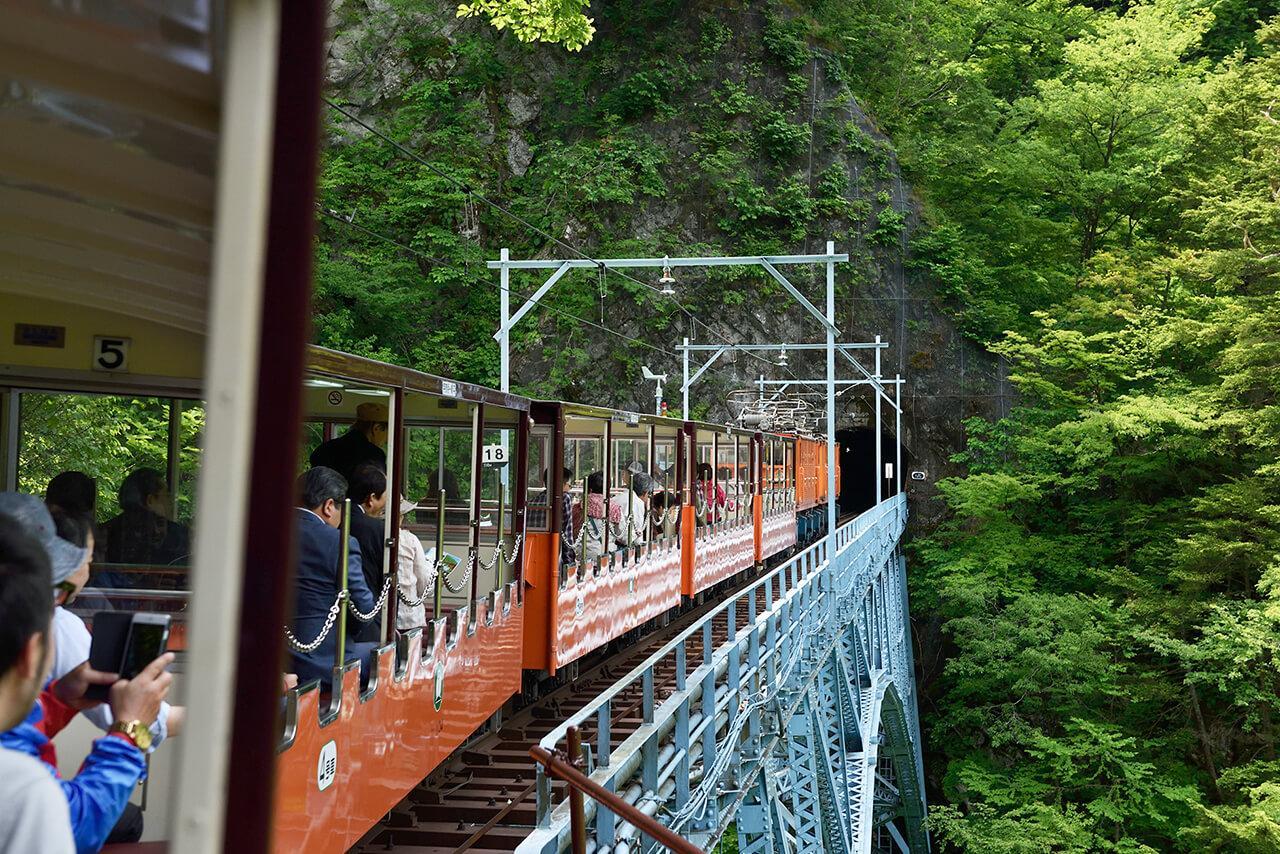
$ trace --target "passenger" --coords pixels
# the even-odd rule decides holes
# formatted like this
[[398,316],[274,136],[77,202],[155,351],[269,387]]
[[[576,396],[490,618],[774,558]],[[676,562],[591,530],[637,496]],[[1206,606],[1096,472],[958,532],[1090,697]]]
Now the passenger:
[[362,463],[371,462],[386,470],[387,460],[385,448],[387,444],[389,411],[387,405],[369,402],[360,404],[356,410],[356,420],[345,434],[320,444],[310,456],[310,462],[313,467],[326,467],[337,472],[345,479],[350,479],[355,468]]
[[[367,588],[377,597],[382,591],[385,575],[385,523],[382,518],[387,502],[387,478],[384,470],[373,463],[362,463],[354,468],[348,485],[347,496],[352,502],[350,534],[359,543],[361,564]],[[382,640],[380,619],[376,619],[364,624],[348,622],[356,641],[378,642]]]
[[[607,507],[604,497],[604,473],[597,471],[588,476],[586,485],[587,493],[585,502],[586,524],[582,545],[585,558],[589,563],[604,554],[607,549],[605,532]],[[575,528],[581,529],[581,525],[576,523]],[[580,515],[582,509],[582,504],[578,509]]]
[[[125,478],[118,492],[121,513],[102,526],[103,554],[106,562],[125,565],[168,566],[186,562],[190,552],[190,535],[186,527],[171,520],[172,502],[167,482],[160,472],[150,468],[139,468]],[[114,572],[103,582],[103,586],[139,586],[137,573]],[[148,585],[164,586],[158,580],[144,582]]]
[[52,478],[46,487],[45,502],[51,511],[59,510],[68,515],[89,521],[90,526],[96,525],[97,495],[97,485],[94,479],[79,471],[65,471]]
[[705,462],[698,465],[696,471],[697,477],[694,490],[697,507],[698,525],[706,524],[720,519],[722,515],[721,511],[727,506],[727,497],[725,492],[714,479],[714,472],[710,464]]
[[674,493],[662,491],[654,494],[651,499],[651,515],[653,519],[653,536],[667,539],[676,537],[679,516],[678,509],[680,505],[678,496]]
[[574,513],[574,499],[571,489],[573,485],[573,470],[564,466],[562,474],[561,515],[560,542],[560,560],[563,565],[573,564],[577,562],[577,551],[575,546],[580,528],[580,524],[575,528]]
[[417,535],[405,529],[405,525],[409,523],[409,516],[416,508],[416,502],[402,498],[399,508],[402,520],[398,549],[397,583],[403,596],[412,600],[425,600],[411,606],[401,601],[397,613],[397,628],[401,630],[424,627],[427,621],[425,601],[435,582],[436,563],[428,563],[421,541]]
[[433,500],[438,498],[439,492],[443,489],[445,493],[446,503],[460,501],[460,490],[457,476],[453,471],[445,469],[442,477],[439,469],[431,471],[429,478],[429,486],[430,496]]
[[[321,466],[309,470],[298,479],[297,487],[301,503],[295,514],[298,533],[298,566],[296,576],[295,614],[292,631],[303,644],[312,642],[324,630],[330,610],[341,588],[341,504],[346,496],[347,484],[344,478],[334,470]],[[318,679],[326,689],[330,686],[335,659],[337,632],[331,625],[322,643],[313,651],[306,653],[293,652],[291,671],[303,681]],[[366,585],[361,565],[359,543],[349,537],[348,583],[350,602],[362,612],[372,611],[374,605],[373,596]],[[368,654],[377,644],[358,643],[349,635],[341,664],[355,657],[362,662],[362,681],[368,680]]]
[[[55,649],[51,679],[56,682],[76,669],[89,670],[88,660],[92,641],[91,634],[81,618],[67,609],[87,580],[93,551],[93,533],[85,522],[58,510],[51,513],[59,538],[85,549],[86,558],[81,566],[64,581],[55,584],[55,604],[53,626]],[[153,752],[167,737],[179,734],[185,719],[185,708],[161,702],[159,713],[150,726],[151,744],[146,753]],[[63,705],[51,690],[40,695],[45,717],[38,728],[51,741],[71,720],[78,710]],[[107,837],[106,843],[133,843],[140,839],[144,827],[143,812],[130,801]],[[84,717],[104,732],[109,732],[114,720],[109,705],[101,704],[83,709]],[[51,743],[42,758],[56,770],[56,754]]]
[[631,488],[611,498],[609,512],[614,543],[621,548],[631,547],[642,544],[647,541],[648,527],[648,498],[652,494],[654,485],[652,479],[642,471],[631,475]]
[[[91,685],[111,685],[109,701],[115,720],[107,736],[94,742],[92,750],[74,779],[59,781],[69,809],[71,831],[77,852],[96,852],[123,816],[130,795],[147,770],[143,751],[150,746],[150,728],[173,679],[166,669],[174,657],[168,652],[152,662],[132,680],[121,680],[115,673],[101,673],[87,666],[77,667],[53,684],[50,690],[51,710],[61,715],[65,709],[84,709],[96,704],[84,697]],[[5,492],[0,495],[0,511],[14,520],[12,527],[32,536],[43,549],[51,572],[48,580],[55,591],[81,567],[87,553],[56,536],[53,520],[42,503],[34,497]],[[52,750],[48,738],[41,729],[47,712],[44,702],[36,702],[22,722],[0,735],[0,746],[38,758]],[[42,682],[47,662],[41,670]],[[48,770],[56,777],[56,767]]]
[[[20,530],[16,520],[0,514],[0,729],[8,730],[20,724],[31,708],[43,684],[52,653],[50,628],[51,610],[48,596],[51,580],[50,561],[36,539]],[[30,756],[0,744],[0,836],[0,854],[70,854],[75,851],[67,801],[45,766]]]

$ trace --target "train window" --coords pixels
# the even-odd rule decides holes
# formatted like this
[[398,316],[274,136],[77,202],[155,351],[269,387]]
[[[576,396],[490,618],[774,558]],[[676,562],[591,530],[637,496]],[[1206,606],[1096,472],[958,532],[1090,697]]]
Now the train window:
[[574,490],[580,493],[583,480],[593,472],[602,470],[603,466],[602,451],[602,440],[598,438],[571,437],[566,439],[565,450],[565,466],[574,472],[573,482]]
[[[546,531],[550,529],[551,516],[550,509],[551,489],[555,473],[550,470],[550,433],[549,428],[538,427],[529,434],[526,503],[527,507],[526,526],[529,530]],[[566,488],[572,484],[565,484]]]
[[654,447],[654,453],[653,474],[665,492],[674,492],[677,488],[677,477],[675,441],[671,440],[656,440]]
[[740,436],[737,447],[737,476],[740,493],[744,495],[750,495],[753,491],[753,474],[750,463],[752,441],[748,438]]
[[725,490],[728,496],[736,498],[739,490],[739,482],[736,467],[737,456],[733,442],[733,437],[721,437],[717,449],[717,478]]
[[482,525],[495,523],[500,497],[503,510],[502,530],[509,533],[512,529],[513,510],[512,491],[514,476],[511,471],[515,457],[514,446],[516,434],[515,430],[490,428],[483,431],[483,443],[485,447],[501,447],[508,462],[505,466],[485,465],[481,472],[481,491]]
[[[65,472],[80,472],[92,479],[84,510],[95,528],[95,560],[88,587],[131,590],[127,602],[107,593],[83,597],[77,610],[125,607],[137,610],[182,610],[188,585],[195,480],[200,460],[199,442],[204,422],[204,407],[199,401],[158,397],[31,391],[15,393],[17,416],[9,445],[16,451],[10,488],[43,496],[54,478]],[[77,490],[71,489],[60,502],[56,485],[51,500],[76,513]]]
[[648,457],[648,439],[627,439],[615,439],[612,458],[611,491],[615,492],[623,490],[630,482],[632,472],[649,472]]

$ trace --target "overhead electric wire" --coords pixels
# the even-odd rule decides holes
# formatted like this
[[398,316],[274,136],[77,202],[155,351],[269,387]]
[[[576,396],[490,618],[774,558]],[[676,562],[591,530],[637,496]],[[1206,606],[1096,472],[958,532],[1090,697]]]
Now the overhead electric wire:
[[[466,183],[448,173],[329,98],[324,96],[323,101],[333,109],[432,172],[452,184],[470,197],[481,201],[531,231],[585,260],[603,267],[607,273],[612,272],[626,280],[666,297],[678,307],[695,325],[700,324],[710,333],[720,338],[722,342],[731,347],[736,346],[729,339],[698,318],[672,295],[663,294],[662,290],[632,276],[624,271],[609,267],[577,247],[557,237],[473,189]],[[783,367],[793,378],[797,376],[789,366],[779,366],[767,359],[749,351],[735,350],[772,367]]]
[[[333,221],[355,229],[366,235],[394,246],[432,264],[455,266],[456,262],[428,255],[403,242],[362,225],[325,207],[317,201],[316,210]],[[545,302],[538,302],[537,307],[545,308],[553,313],[607,333],[630,343],[638,345],[677,361],[682,357],[678,353],[617,331]],[[527,299],[531,294],[509,287],[508,291]],[[708,373],[725,378],[725,374],[720,369],[709,369]],[[501,291],[501,284],[484,280],[494,289]],[[737,377],[728,376],[730,384],[740,381]]]
[[[433,264],[450,265],[457,263],[429,256],[409,245],[368,228],[325,208],[317,203],[317,210],[330,219],[360,231],[368,236],[384,241]],[[648,342],[629,336],[547,303],[539,303],[539,307],[544,307],[555,313],[610,334],[634,344],[653,350],[675,359],[679,358],[678,354]],[[526,298],[532,295],[512,288],[507,288],[511,292]],[[495,289],[501,290],[500,283],[491,283]]]

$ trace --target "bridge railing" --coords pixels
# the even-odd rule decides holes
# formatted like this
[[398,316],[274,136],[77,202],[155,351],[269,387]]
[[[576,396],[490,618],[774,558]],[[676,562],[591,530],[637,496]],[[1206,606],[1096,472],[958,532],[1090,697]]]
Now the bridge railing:
[[[889,556],[900,538],[907,518],[904,496],[898,494],[836,529],[834,543],[825,537],[721,603],[543,738],[539,747],[553,755],[565,755],[569,728],[594,723],[595,737],[588,743],[586,770],[593,782],[681,833],[719,834],[733,814],[721,808],[722,799],[734,800],[733,781],[744,759],[759,754],[766,725],[777,718],[784,695],[807,677],[804,662],[819,643],[833,644],[841,626],[850,619],[850,600],[861,573]],[[569,804],[552,805],[551,782],[540,765],[536,781],[537,829],[517,850],[555,853],[569,847]],[[597,851],[622,843],[630,850],[653,848],[653,842],[592,800],[587,806],[589,826]],[[639,710],[643,724],[614,745],[615,720],[632,716]],[[689,670],[689,648],[701,641],[702,664]],[[674,690],[660,696],[661,676],[674,673]],[[727,631],[717,646],[715,626]]]

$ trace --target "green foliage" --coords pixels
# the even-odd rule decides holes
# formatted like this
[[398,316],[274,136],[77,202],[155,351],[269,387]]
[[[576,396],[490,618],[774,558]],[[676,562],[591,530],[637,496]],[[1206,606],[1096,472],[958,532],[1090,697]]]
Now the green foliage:
[[[927,726],[945,760],[944,805],[932,813],[936,835],[945,845],[972,851],[1272,851],[1280,838],[1274,717],[1280,705],[1280,564],[1280,465],[1280,225],[1273,189],[1280,184],[1280,127],[1269,114],[1280,69],[1276,27],[1262,27],[1252,59],[1245,50],[1214,66],[1181,60],[1199,49],[1208,19],[1141,5],[1065,45],[1060,77],[1037,84],[1035,127],[1023,125],[1023,136],[1058,140],[1026,160],[1026,168],[1065,169],[1090,192],[1052,214],[1077,237],[1088,237],[1087,212],[1119,204],[1137,219],[1139,191],[1148,222],[1120,241],[1100,229],[1092,252],[1078,242],[1074,290],[1026,316],[1034,325],[1006,334],[997,346],[1021,395],[1019,406],[1001,423],[970,422],[965,475],[940,483],[950,518],[916,548],[916,602],[943,619],[951,645]],[[919,262],[940,273],[961,299],[974,292],[957,268],[981,269],[959,218],[914,243]],[[1074,134],[1095,135],[1105,148],[1145,122],[1114,158],[1057,160],[1063,151],[1088,149]]]
[[811,128],[806,124],[797,124],[790,121],[784,114],[770,111],[758,116],[755,126],[756,137],[762,153],[774,163],[785,163],[797,157],[807,149],[811,135]]
[[498,30],[509,28],[521,42],[548,42],[557,43],[572,51],[581,50],[591,39],[595,32],[594,22],[581,11],[589,5],[589,0],[476,0],[458,5],[457,16],[463,18],[482,16]]

